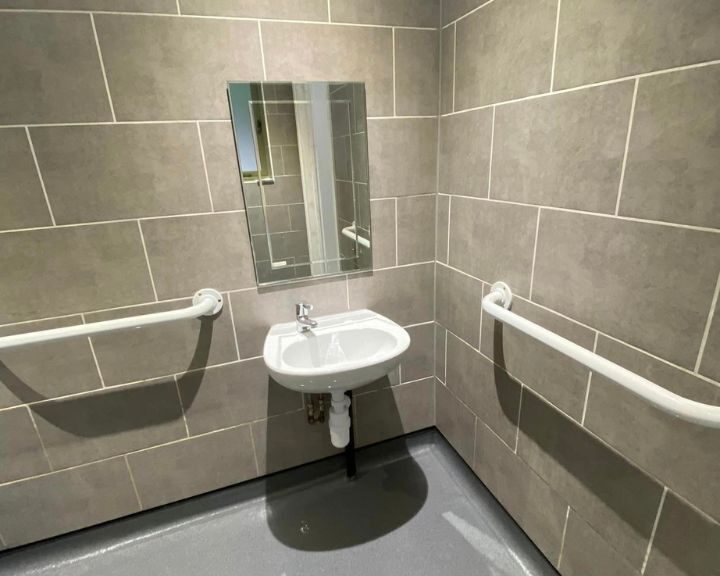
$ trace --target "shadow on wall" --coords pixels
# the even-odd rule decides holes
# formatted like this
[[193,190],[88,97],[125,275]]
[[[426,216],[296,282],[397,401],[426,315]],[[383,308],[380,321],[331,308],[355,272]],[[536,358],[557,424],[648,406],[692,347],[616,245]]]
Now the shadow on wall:
[[[643,550],[650,538],[663,488],[659,482],[612,449],[573,420],[526,388],[522,400],[522,410],[519,424],[521,437],[525,437],[534,461],[539,463],[545,474],[555,480],[551,487],[596,530],[605,534],[625,523],[624,532],[642,540]],[[695,574],[694,560],[683,546],[673,545],[672,539],[656,538],[653,545],[676,566],[688,574]],[[494,321],[493,348],[496,365],[495,387],[503,383],[497,372],[504,373],[503,322]],[[598,504],[612,512],[602,513],[599,521],[596,516]],[[509,419],[516,420],[515,414],[506,412]],[[593,501],[594,511],[585,508]],[[613,514],[618,520],[607,521]],[[523,449],[518,445],[518,456]]]
[[[353,547],[379,538],[397,529],[412,519],[424,505],[428,492],[427,478],[403,444],[385,454],[385,446],[373,447],[357,454],[357,478],[350,480],[345,477],[345,458],[332,458],[325,461],[326,469],[318,482],[317,464],[302,477],[303,468],[297,470],[302,479],[299,483],[297,474],[292,475],[292,485],[284,474],[273,474],[266,479],[266,517],[269,528],[278,541],[291,548],[304,551],[327,551]],[[343,452],[331,446],[327,421],[309,425],[304,410],[293,414],[269,418],[265,437],[259,439],[265,450],[258,446],[258,459],[269,473],[329,455]],[[377,415],[361,413],[362,421],[356,418],[358,406],[376,405],[356,395],[353,399],[354,407],[353,417],[362,426],[381,427],[383,439],[404,434],[401,418],[391,390],[377,390],[367,395],[382,395],[382,406],[376,407]],[[370,435],[355,427],[355,441],[364,444],[378,432],[377,427]],[[381,451],[382,462],[375,461],[372,466],[363,466],[368,451]],[[267,409],[272,413],[272,394]],[[390,384],[385,377],[383,384]]]
[[[37,392],[17,376],[7,365],[0,361],[0,381],[23,403],[32,403],[30,407],[33,412],[56,427],[76,436],[90,438],[111,435],[126,431],[150,427],[183,418],[179,403],[167,403],[167,387],[176,387],[173,377],[158,378],[143,384],[113,387],[63,399],[52,400]],[[214,317],[200,319],[200,328],[195,349],[186,371],[206,367],[212,342]],[[193,386],[185,389],[189,391],[187,408],[192,405],[203,379],[204,371],[193,372]],[[153,410],[136,410],[140,405],[153,406]]]

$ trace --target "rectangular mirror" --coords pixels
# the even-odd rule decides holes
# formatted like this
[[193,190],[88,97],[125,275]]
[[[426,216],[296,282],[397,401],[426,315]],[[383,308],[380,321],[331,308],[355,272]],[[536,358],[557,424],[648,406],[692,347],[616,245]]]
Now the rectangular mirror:
[[335,82],[282,83],[270,82],[230,82],[228,90],[236,147],[258,285],[367,269],[372,269],[372,250],[366,120],[365,87],[363,83]]

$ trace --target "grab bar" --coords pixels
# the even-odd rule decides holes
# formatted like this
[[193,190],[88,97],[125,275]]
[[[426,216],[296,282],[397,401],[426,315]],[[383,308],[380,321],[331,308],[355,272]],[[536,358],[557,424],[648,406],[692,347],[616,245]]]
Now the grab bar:
[[356,226],[354,222],[353,225],[346,227],[342,229],[342,234],[345,236],[357,241],[361,245],[367,248],[371,247],[370,246],[370,241],[363,237],[358,234]]
[[512,293],[508,285],[503,282],[498,282],[492,285],[491,292],[482,299],[482,309],[496,319],[515,328],[586,366],[592,370],[612,380],[648,402],[660,410],[687,421],[714,428],[720,428],[720,406],[707,405],[678,395],[542,327],[514,313],[509,310],[512,300]]
[[216,314],[223,308],[223,296],[215,289],[202,289],[193,296],[192,305],[181,309],[160,312],[144,315],[109,320],[80,325],[52,329],[0,337],[0,351],[26,345],[55,341],[64,339],[91,335],[141,327],[203,316],[211,316]]

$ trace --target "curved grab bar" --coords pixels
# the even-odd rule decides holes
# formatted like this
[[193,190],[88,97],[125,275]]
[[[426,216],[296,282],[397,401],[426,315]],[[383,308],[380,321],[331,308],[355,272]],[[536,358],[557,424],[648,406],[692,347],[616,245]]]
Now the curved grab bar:
[[219,292],[213,289],[202,289],[193,296],[193,303],[190,307],[144,315],[115,319],[80,325],[58,328],[0,337],[0,351],[21,346],[110,332],[147,326],[203,316],[210,316],[218,313],[223,308],[223,297]]
[[491,292],[482,299],[482,309],[494,318],[515,328],[610,379],[651,404],[660,410],[687,421],[714,428],[720,428],[720,406],[709,405],[680,396],[554,333],[510,311],[509,308],[512,301],[512,292],[504,282],[498,282],[492,285]]
[[360,235],[357,230],[355,223],[353,225],[345,227],[341,231],[343,235],[350,238],[355,241],[359,244],[367,248],[371,245],[369,240]]

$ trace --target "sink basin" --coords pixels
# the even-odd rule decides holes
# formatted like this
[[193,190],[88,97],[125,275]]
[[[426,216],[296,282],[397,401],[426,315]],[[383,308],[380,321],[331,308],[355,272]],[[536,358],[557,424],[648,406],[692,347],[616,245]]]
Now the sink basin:
[[293,390],[311,393],[346,391],[368,384],[390,372],[399,365],[401,356],[407,349],[410,343],[410,337],[406,330],[387,318],[370,310],[366,309],[314,318],[319,324],[310,331],[299,333],[294,322],[273,325],[266,336],[263,354],[265,363],[272,377],[280,384]]

